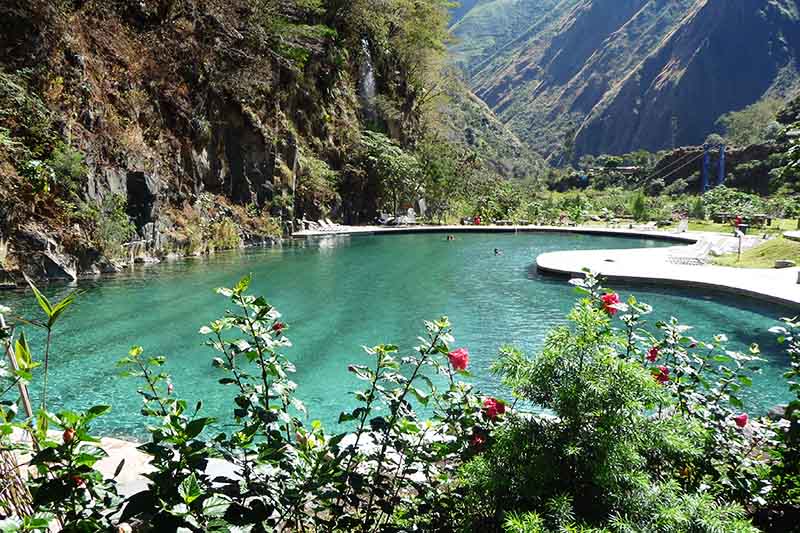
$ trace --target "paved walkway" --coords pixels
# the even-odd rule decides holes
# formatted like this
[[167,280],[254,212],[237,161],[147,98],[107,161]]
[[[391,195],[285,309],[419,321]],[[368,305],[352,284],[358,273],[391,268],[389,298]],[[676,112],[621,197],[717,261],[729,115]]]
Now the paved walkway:
[[778,304],[800,310],[800,285],[798,279],[800,268],[780,269],[751,269],[704,265],[675,264],[674,259],[687,253],[683,246],[652,249],[589,251],[567,251],[542,254],[536,260],[538,269],[544,272],[568,275],[577,275],[586,267],[612,280],[641,282],[689,288],[693,287],[716,290]]

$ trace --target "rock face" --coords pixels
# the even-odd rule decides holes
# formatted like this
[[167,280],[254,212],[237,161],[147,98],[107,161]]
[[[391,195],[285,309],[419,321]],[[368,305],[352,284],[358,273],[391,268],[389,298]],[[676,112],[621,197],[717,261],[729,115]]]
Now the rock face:
[[[583,154],[624,153],[641,147],[652,151],[678,146],[701,144],[722,114],[746,107],[764,96],[784,96],[797,88],[798,72],[795,60],[800,56],[800,29],[798,0],[562,0],[548,10],[543,10],[544,0],[519,0],[507,3],[495,2],[495,11],[526,8],[531,12],[532,25],[520,30],[511,38],[504,36],[501,45],[466,59],[470,86],[522,139],[555,162]],[[453,28],[465,48],[479,25],[470,19],[491,11],[476,6]],[[478,47],[487,40],[481,33],[474,39]],[[561,153],[566,143],[568,154]],[[574,152],[569,148],[574,138]]]
[[[123,251],[115,240],[115,255],[146,257],[162,254],[197,253],[237,245],[269,242],[282,229],[277,219],[293,219],[295,206],[315,206],[314,201],[292,202],[288,199],[299,189],[315,194],[314,183],[304,186],[303,160],[320,161],[333,171],[345,172],[359,133],[367,123],[385,124],[398,140],[409,136],[421,113],[406,69],[391,46],[373,46],[375,28],[353,27],[351,3],[344,3],[333,17],[302,3],[275,3],[280,23],[264,24],[259,17],[266,4],[247,0],[180,2],[153,0],[138,2],[50,2],[46,0],[11,0],[0,2],[0,104],[2,125],[38,152],[14,154],[0,146],[0,239],[10,239],[12,252],[31,276],[68,279],[117,269],[116,265],[100,256],[112,247],[99,246],[95,234],[107,202],[124,207],[137,235],[116,238],[135,242]],[[52,189],[62,204],[80,208],[86,221],[34,197],[23,167],[30,159],[49,161],[56,148],[65,145],[83,161],[86,175],[70,191]],[[398,115],[374,107],[368,117],[358,91],[365,87],[370,98],[384,97],[404,104]],[[31,218],[45,226],[26,234],[18,229]],[[371,51],[368,85],[364,86],[364,50]],[[350,214],[350,219],[375,210],[367,198],[364,209]],[[347,218],[345,201],[335,205],[328,206]],[[225,222],[215,216],[222,211],[231,217]],[[23,77],[14,73],[34,70],[37,74]],[[106,227],[107,232],[122,233],[119,227]],[[29,195],[20,201],[20,190]]]

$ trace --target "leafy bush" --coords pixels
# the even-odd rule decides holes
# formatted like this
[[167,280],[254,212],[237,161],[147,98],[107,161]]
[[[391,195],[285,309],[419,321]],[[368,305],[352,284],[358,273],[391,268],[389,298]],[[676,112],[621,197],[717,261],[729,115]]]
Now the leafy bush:
[[[132,520],[152,531],[455,531],[655,531],[752,532],[747,511],[776,507],[789,514],[797,497],[797,401],[775,435],[762,421],[748,420],[740,396],[759,360],[756,346],[747,354],[729,351],[723,334],[706,343],[686,335],[690,328],[674,319],[646,327],[651,308],[632,297],[623,302],[591,275],[573,282],[583,296],[569,315],[570,324],[553,330],[538,357],[531,359],[512,347],[503,348],[493,368],[515,397],[514,404],[481,396],[459,378],[468,372],[469,352],[455,348],[448,319],[427,322],[418,347],[403,355],[397,346],[385,344],[366,349],[366,362],[347,367],[364,385],[354,394],[359,406],[339,416],[349,432],[329,435],[318,422],[306,423],[306,408],[296,396],[295,366],[284,353],[291,345],[282,315],[263,298],[248,294],[249,276],[230,289],[217,289],[229,307],[224,316],[199,329],[216,355],[211,362],[233,398],[226,425],[202,414],[202,403],[189,407],[164,369],[166,358],[148,356],[137,346],[121,362],[125,374],[142,380],[143,415],[149,418],[150,441],[141,446],[154,467],[145,490],[120,503],[113,480],[104,479],[93,467],[104,454],[90,434],[91,422],[109,410],[101,405],[84,413],[47,413],[45,400],[34,420],[15,423],[14,403],[0,396],[0,445],[8,448],[10,429],[15,426],[33,434],[38,447],[31,462],[38,472],[30,481],[35,514],[0,521],[3,531],[45,531],[55,519],[68,531],[103,531]],[[24,335],[13,344],[20,370],[12,373],[0,366],[2,384],[27,383],[37,363]],[[46,320],[40,323],[46,329],[45,374],[54,324],[73,301],[74,295],[55,305],[35,291]],[[779,331],[793,358],[792,381],[798,376],[796,319]],[[211,459],[221,459],[231,467],[212,478],[206,467]],[[526,412],[515,405],[543,407],[544,411]],[[428,419],[419,416],[414,406],[424,406]],[[4,329],[0,338],[8,347],[10,334]],[[53,424],[61,433],[46,433]]]
[[74,194],[78,192],[81,182],[85,178],[87,171],[84,161],[84,155],[78,150],[65,143],[58,143],[55,148],[49,159],[49,165],[53,170],[60,184],[67,194]]
[[630,209],[631,214],[636,221],[646,221],[649,217],[647,199],[643,193],[639,192],[634,197],[631,204]]
[[109,258],[116,258],[124,255],[123,245],[136,235],[136,230],[127,213],[127,199],[121,194],[110,194],[103,198],[99,204],[93,203],[84,203],[77,212],[77,217],[93,225],[95,230],[92,232],[93,242],[103,255]]
[[763,213],[765,208],[762,198],[756,195],[744,192],[721,185],[704,194],[702,198],[706,213],[711,214],[722,212],[745,216],[751,216],[757,214]]

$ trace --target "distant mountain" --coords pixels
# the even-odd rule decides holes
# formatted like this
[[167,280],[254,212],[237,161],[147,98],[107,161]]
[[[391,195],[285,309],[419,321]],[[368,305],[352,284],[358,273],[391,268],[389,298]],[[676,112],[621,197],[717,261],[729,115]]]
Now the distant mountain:
[[796,90],[799,78],[797,60],[800,56],[800,0],[497,0],[476,2],[453,27],[455,60],[465,73],[470,87],[522,140],[553,161],[563,161],[585,154],[622,153],[641,148],[651,150],[702,143],[722,114],[745,107],[765,96],[785,96]]
[[464,84],[455,80],[448,92],[448,101],[442,107],[444,133],[450,140],[468,148],[477,154],[490,174],[506,178],[521,179],[534,179],[541,176],[547,166],[544,160],[504,125],[497,118],[487,105],[471,92]]
[[452,16],[451,23],[452,24],[456,23],[474,7],[482,0],[464,0],[459,2],[457,6],[451,9]]

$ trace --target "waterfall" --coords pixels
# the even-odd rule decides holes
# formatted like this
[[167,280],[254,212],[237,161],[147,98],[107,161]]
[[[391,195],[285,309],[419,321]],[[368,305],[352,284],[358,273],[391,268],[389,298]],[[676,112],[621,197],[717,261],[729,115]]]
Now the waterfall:
[[366,116],[371,120],[376,118],[375,106],[374,101],[376,94],[376,82],[373,62],[368,40],[365,37],[362,41],[362,51],[363,55],[360,65],[360,76],[358,90]]

